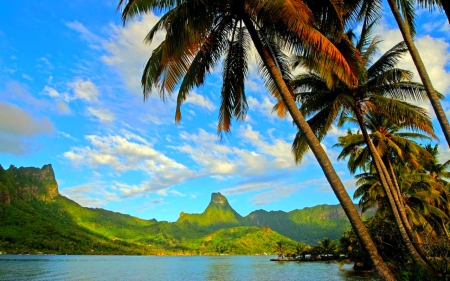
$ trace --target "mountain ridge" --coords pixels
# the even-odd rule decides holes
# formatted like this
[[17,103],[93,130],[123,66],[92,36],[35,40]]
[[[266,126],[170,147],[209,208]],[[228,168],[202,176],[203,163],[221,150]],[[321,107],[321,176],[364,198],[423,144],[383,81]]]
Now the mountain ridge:
[[[61,253],[101,253],[105,251],[112,253],[139,254],[198,254],[213,253],[246,254],[271,251],[270,245],[284,239],[290,246],[298,242],[314,244],[325,236],[334,239],[339,238],[344,230],[350,230],[350,225],[340,206],[322,205],[289,212],[257,210],[244,217],[237,213],[232,207],[225,196],[219,192],[211,194],[211,201],[202,214],[188,214],[181,212],[177,222],[159,222],[155,219],[146,220],[99,208],[86,208],[59,194],[57,182],[51,165],[45,165],[41,168],[28,168],[11,166],[7,171],[0,164],[0,251],[17,252],[36,251],[43,249]],[[78,241],[79,247],[72,245],[74,241]]]

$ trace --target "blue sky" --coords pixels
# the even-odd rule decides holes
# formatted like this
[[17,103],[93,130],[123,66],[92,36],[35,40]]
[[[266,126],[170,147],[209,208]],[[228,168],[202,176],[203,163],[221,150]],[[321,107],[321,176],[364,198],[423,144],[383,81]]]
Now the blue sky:
[[[288,211],[319,204],[338,204],[314,158],[308,155],[300,165],[295,165],[290,148],[296,130],[289,119],[280,119],[270,112],[274,101],[265,89],[257,72],[255,59],[251,63],[246,89],[249,106],[248,118],[243,122],[233,122],[231,134],[225,136],[221,142],[217,134],[217,119],[220,100],[221,72],[220,66],[212,72],[203,87],[193,90],[182,108],[183,120],[177,127],[174,123],[174,98],[163,103],[155,92],[144,104],[140,84],[141,71],[153,48],[163,38],[161,33],[150,46],[143,44],[143,38],[159,17],[149,14],[122,27],[116,1],[54,0],[48,1],[6,1],[0,11],[0,151],[0,164],[6,169],[10,165],[39,167],[51,163],[55,171],[60,193],[84,206],[99,207],[148,219],[175,221],[181,212],[201,213],[207,205],[212,192],[220,192],[226,195],[234,208],[243,216],[257,209]],[[447,97],[443,105],[447,113],[450,108],[448,96],[450,92],[450,26],[442,14],[419,10],[416,42],[436,88]],[[338,136],[343,134],[347,128],[335,128],[322,143],[350,194],[355,189],[353,177],[347,171],[345,162],[336,161],[337,151],[332,148]],[[402,40],[388,12],[384,12],[384,20],[377,28],[377,34],[385,40],[379,45],[382,52]],[[440,129],[435,128],[441,141],[442,159],[448,159],[449,153]],[[399,66],[413,70],[413,65],[409,57],[405,57]],[[422,105],[429,109],[428,103]]]

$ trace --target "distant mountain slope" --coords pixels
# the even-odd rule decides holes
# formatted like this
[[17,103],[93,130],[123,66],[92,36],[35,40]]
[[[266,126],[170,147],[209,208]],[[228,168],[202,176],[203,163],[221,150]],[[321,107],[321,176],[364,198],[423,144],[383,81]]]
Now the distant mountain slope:
[[291,211],[292,212],[273,211],[269,212],[262,210],[255,211],[249,214],[246,218],[249,225],[262,226],[268,226],[279,233],[292,239],[310,244],[316,244],[318,240],[321,240],[325,237],[335,240],[339,238],[343,232],[352,228],[340,205],[320,205],[314,207]]

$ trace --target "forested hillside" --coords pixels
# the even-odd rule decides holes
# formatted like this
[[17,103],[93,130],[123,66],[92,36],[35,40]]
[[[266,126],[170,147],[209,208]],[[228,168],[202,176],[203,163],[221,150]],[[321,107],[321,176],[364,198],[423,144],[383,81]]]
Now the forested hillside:
[[324,237],[337,238],[346,230],[350,229],[348,221],[339,206],[329,206],[325,205],[288,212],[268,212],[261,210],[253,212],[246,217],[242,217],[230,206],[226,197],[219,193],[213,193],[208,206],[202,214],[186,214],[182,212],[176,222],[159,222],[154,219],[146,220],[97,208],[86,208],[59,194],[56,180],[51,165],[46,165],[41,168],[18,168],[11,166],[7,171],[0,166],[0,251],[8,253],[102,254],[243,254],[272,253],[276,242],[283,240],[288,246],[292,247],[299,242],[314,244]]

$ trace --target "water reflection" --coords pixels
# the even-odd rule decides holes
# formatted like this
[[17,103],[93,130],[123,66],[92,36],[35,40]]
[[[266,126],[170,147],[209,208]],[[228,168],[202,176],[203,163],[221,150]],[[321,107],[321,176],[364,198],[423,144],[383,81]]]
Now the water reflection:
[[266,280],[328,280],[332,281],[351,280],[377,280],[375,273],[361,273],[353,271],[350,265],[345,265],[341,271],[336,263],[312,262],[270,262],[268,256],[223,256],[207,257],[203,256],[189,257],[119,256],[14,256],[0,255],[0,280],[127,280],[164,280],[168,281],[191,280],[253,280],[257,281]]

